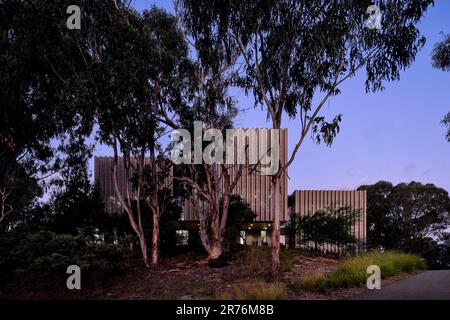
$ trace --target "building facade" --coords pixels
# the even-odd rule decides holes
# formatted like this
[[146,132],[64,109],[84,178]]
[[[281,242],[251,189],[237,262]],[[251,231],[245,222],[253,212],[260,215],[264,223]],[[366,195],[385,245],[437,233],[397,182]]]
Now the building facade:
[[[270,245],[272,221],[273,217],[271,208],[272,204],[270,189],[271,176],[261,174],[261,164],[257,164],[255,170],[243,170],[242,175],[232,193],[238,195],[247,202],[256,215],[255,221],[247,226],[242,234],[246,244]],[[234,161],[238,162],[238,149],[259,155],[272,148],[272,129],[248,129],[236,129],[233,137]],[[94,157],[94,180],[101,192],[108,213],[120,211],[120,204],[115,193],[112,175],[113,157]],[[207,203],[198,202],[198,206],[194,206],[190,198],[184,200],[182,219],[189,228],[197,227],[199,219],[198,215],[199,211],[208,210]],[[281,177],[282,188],[281,219],[283,224],[288,218],[287,170]],[[287,160],[287,129],[281,129],[278,134],[279,158],[279,163],[284,164]],[[121,192],[125,191],[128,186],[132,190],[130,183],[127,179],[127,173],[122,161],[118,160],[118,185]],[[227,165],[231,178],[235,175],[239,167],[237,163]],[[173,183],[177,183],[176,179],[169,178],[163,182],[168,188]],[[131,193],[132,198],[136,196],[132,191]],[[262,143],[263,138],[267,141]]]
[[[286,170],[281,177],[282,184],[281,205],[281,225],[289,220],[290,213],[296,213],[302,216],[309,215],[330,206],[342,207],[349,206],[359,211],[358,217],[352,224],[350,232],[357,240],[357,250],[362,250],[364,246],[366,237],[366,191],[312,190],[297,190],[290,197],[290,203],[288,207],[288,178]],[[260,163],[255,170],[243,170],[242,175],[233,192],[238,195],[247,202],[256,215],[255,221],[242,227],[240,243],[250,245],[271,245],[273,213],[270,188],[272,176],[261,174]],[[99,188],[108,212],[120,212],[120,204],[115,193],[112,175],[113,157],[94,157],[94,179]],[[252,129],[253,135],[247,133],[251,129],[241,129],[235,132],[233,141],[234,153],[236,157],[238,148],[242,148],[242,141],[249,152],[261,153],[261,148],[271,148],[271,129]],[[189,230],[198,228],[198,213],[208,209],[206,203],[198,202],[196,207],[189,198],[184,200],[182,219]],[[279,163],[284,164],[287,160],[287,154],[288,140],[287,129],[280,129],[279,134]],[[127,174],[122,161],[118,161],[118,186],[120,191],[124,192],[131,182],[126,178],[132,175]],[[162,183],[166,188],[172,188],[177,181],[170,174]],[[323,251],[338,253],[343,249],[332,245],[326,245]],[[226,164],[232,178],[240,166],[236,164]],[[266,143],[261,143],[262,139],[267,139]],[[131,192],[131,197],[135,197],[135,193]],[[284,243],[284,235],[280,240]]]
[[[356,214],[352,217],[351,224],[348,233],[355,237],[356,243],[352,246],[355,251],[362,251],[365,247],[367,232],[366,228],[367,220],[367,198],[366,191],[344,190],[297,190],[290,196],[289,207],[289,214],[297,214],[301,217],[310,216],[317,212],[331,207],[338,208],[348,208]],[[338,246],[334,244],[326,243],[319,250],[331,253],[344,254],[349,248],[345,246]],[[306,246],[309,244],[303,244],[299,246]]]

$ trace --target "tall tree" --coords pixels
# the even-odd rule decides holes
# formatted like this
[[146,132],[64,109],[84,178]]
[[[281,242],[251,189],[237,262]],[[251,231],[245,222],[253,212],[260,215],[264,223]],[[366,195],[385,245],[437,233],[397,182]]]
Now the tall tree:
[[[219,157],[224,154],[215,147],[226,144],[225,131],[231,128],[237,112],[236,102],[230,94],[229,89],[237,75],[238,69],[234,63],[239,55],[237,47],[224,43],[202,43],[193,41],[187,31],[181,6],[175,2],[178,24],[182,31],[191,51],[191,55],[193,63],[190,72],[190,86],[188,103],[176,105],[161,105],[158,120],[175,130],[187,129],[191,135],[200,134],[201,138],[212,132],[206,130],[211,129],[218,130],[219,134],[215,133],[207,137],[213,147],[204,145],[200,146],[202,155],[207,153],[212,162],[208,163],[194,164],[195,152],[188,150],[191,157],[180,166],[180,174],[174,176],[174,180],[187,187],[190,195],[189,199],[197,209],[201,207],[200,202],[205,205],[206,210],[197,210],[200,223],[200,237],[202,244],[207,252],[209,260],[217,259],[222,253],[226,238],[226,231],[230,198],[244,170],[244,165],[234,166],[228,165]],[[196,120],[200,123],[200,132],[196,132],[194,128]],[[194,140],[194,145],[189,145],[189,149],[196,148]],[[180,138],[179,131],[176,138]]]
[[90,91],[85,88],[87,71],[95,57],[95,51],[91,50],[95,34],[98,30],[94,22],[102,21],[115,4],[109,0],[95,1],[82,0],[77,3],[83,8],[82,30],[69,30],[66,25],[68,1],[5,0],[0,2],[0,96],[2,101],[0,105],[0,188],[6,194],[11,194],[16,185],[7,181],[29,181],[28,187],[38,187],[50,175],[56,172],[65,165],[66,136],[82,139],[91,133],[95,113],[94,104],[90,102]]
[[365,185],[358,188],[358,190],[367,190],[367,242],[369,247],[373,248],[396,249],[421,253],[427,244],[444,236],[450,222],[450,200],[448,192],[431,184],[422,184],[417,182],[401,183],[395,186],[389,182],[381,181],[373,185]]
[[318,1],[271,1],[267,0],[233,1],[217,1],[212,4],[208,1],[183,0],[182,2],[189,32],[197,42],[214,43],[233,43],[240,48],[241,58],[238,63],[245,63],[245,73],[241,79],[241,84],[246,91],[254,95],[255,105],[262,106],[267,112],[274,129],[281,128],[284,113],[291,118],[299,118],[299,137],[287,162],[280,165],[279,171],[273,176],[271,188],[273,209],[272,264],[273,278],[278,276],[280,267],[279,250],[281,200],[281,177],[292,162],[307,136],[311,133],[318,142],[323,141],[329,146],[339,131],[340,115],[328,121],[319,112],[330,98],[340,93],[340,85],[361,69],[366,69],[366,90],[375,92],[383,89],[383,82],[400,79],[400,70],[407,68],[413,61],[418,51],[425,42],[416,25],[433,1],[387,0],[377,2],[382,15],[380,30],[367,23],[370,1]]
[[53,179],[51,184],[55,187],[48,204],[47,216],[42,222],[52,231],[59,233],[77,234],[81,231],[87,235],[93,237],[95,233],[102,233],[106,231],[105,226],[110,217],[108,217],[103,203],[97,188],[90,182],[88,170],[88,162],[91,152],[85,152],[84,148],[79,148],[75,146],[66,152],[70,153],[69,166],[62,169],[58,176]]
[[[227,86],[222,77],[214,73],[203,72],[197,73],[200,84],[188,117],[182,115],[181,123],[185,124],[184,128],[190,128],[192,134],[201,134],[200,138],[205,137],[211,141],[211,145],[204,144],[200,146],[202,154],[210,158],[207,164],[205,158],[202,164],[196,164],[194,160],[196,144],[189,145],[189,163],[182,164],[180,174],[175,176],[174,179],[189,188],[190,194],[189,199],[195,208],[206,208],[196,210],[200,224],[200,239],[208,255],[208,260],[215,260],[223,253],[230,201],[233,191],[247,166],[243,164],[237,165],[228,165],[221,159],[223,152],[219,151],[226,143],[226,130],[231,128],[233,119],[236,113],[233,100],[226,97]],[[198,133],[194,128],[192,120],[200,120],[204,120],[204,128],[202,123]],[[179,124],[173,127],[178,128]],[[210,129],[216,131],[208,131]]]
[[[163,208],[158,196],[169,170],[163,158],[164,149],[159,140],[168,132],[160,121],[161,113],[183,105],[184,77],[191,63],[187,60],[187,48],[181,31],[177,29],[175,17],[160,9],[153,7],[141,15],[123,6],[119,10],[121,16],[117,17],[119,23],[111,23],[104,45],[99,44],[99,72],[95,72],[98,91],[99,110],[98,115],[101,141],[112,147],[114,152],[113,171],[113,178],[116,194],[122,207],[128,216],[133,229],[138,237],[145,265],[150,266],[143,224],[143,210],[141,206],[142,201],[152,210],[152,233],[151,264],[158,263],[159,223]],[[123,192],[118,183],[119,161],[122,161],[127,181],[134,177],[134,185],[127,183]],[[131,204],[136,200],[137,206]]]
[[[440,69],[444,71],[450,71],[450,34],[447,34],[442,41],[435,44],[432,55],[432,63],[434,68]],[[450,142],[450,111],[441,122],[447,126],[448,130],[446,136],[448,141]]]
[[[66,144],[55,148],[51,140],[64,142],[67,135],[73,138],[81,139],[91,134],[94,122],[99,125],[99,139],[116,150],[114,177],[117,177],[118,154],[122,153],[125,167],[130,169],[130,177],[137,172],[141,178],[136,189],[153,209],[154,229],[158,228],[159,211],[157,196],[159,183],[157,174],[153,174],[152,183],[145,192],[142,177],[144,170],[144,157],[150,156],[149,170],[156,170],[158,153],[158,139],[162,132],[158,120],[154,117],[161,104],[179,105],[181,101],[180,80],[174,76],[183,70],[180,65],[185,61],[186,51],[182,35],[176,29],[176,20],[165,12],[154,8],[141,15],[130,9],[129,1],[113,0],[101,0],[97,1],[81,0],[77,4],[81,9],[81,30],[68,30],[66,23],[69,16],[66,11],[71,2],[64,0],[51,1],[24,0],[5,0],[0,3],[0,94],[2,98],[0,134],[0,190],[12,170],[14,162],[19,163],[33,179],[38,173],[41,178],[61,168],[61,160],[58,156],[67,150]],[[139,226],[139,215],[135,216],[129,207],[130,196],[118,193],[124,208],[136,233],[145,248],[143,230]],[[153,232],[152,262],[157,263],[158,232]],[[148,266],[147,249],[143,248],[144,261]]]

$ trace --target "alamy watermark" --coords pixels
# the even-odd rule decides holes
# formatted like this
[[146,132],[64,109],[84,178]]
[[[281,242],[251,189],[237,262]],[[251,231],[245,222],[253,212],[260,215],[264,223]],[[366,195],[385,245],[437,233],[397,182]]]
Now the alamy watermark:
[[366,272],[371,275],[367,278],[367,280],[366,284],[368,289],[372,290],[377,289],[381,289],[381,271],[379,266],[377,265],[371,265],[367,268]]
[[67,18],[66,25],[69,30],[80,30],[81,28],[81,11],[79,6],[75,5],[71,5],[67,7],[66,12],[66,13],[71,15]]
[[366,26],[367,28],[372,30],[376,29],[377,30],[381,29],[382,25],[381,24],[382,17],[380,8],[376,5],[371,5],[366,9],[366,14],[370,14],[366,22]]
[[75,289],[80,290],[81,288],[81,270],[79,266],[77,265],[71,265],[67,267],[66,273],[71,275],[67,278],[66,285],[69,290],[71,290]]
[[[226,129],[225,143],[221,130],[212,128],[204,130],[202,121],[195,121],[194,125],[193,138],[187,129],[178,129],[173,132],[170,140],[174,143],[169,156],[174,164],[200,164],[204,163],[208,165],[217,164],[235,164],[260,165],[260,171],[262,175],[274,175],[279,171],[280,153],[280,129]],[[203,149],[203,142],[211,142]],[[269,137],[270,133],[270,144],[268,143]]]
[[[67,28],[71,30],[81,30],[81,11],[79,6],[75,5],[69,5],[66,10],[66,13],[71,15],[67,19],[66,24]],[[381,19],[382,17],[380,8],[374,4],[369,6],[366,10],[366,12],[369,16],[366,22],[366,27],[370,29],[377,29],[377,30],[381,29]]]

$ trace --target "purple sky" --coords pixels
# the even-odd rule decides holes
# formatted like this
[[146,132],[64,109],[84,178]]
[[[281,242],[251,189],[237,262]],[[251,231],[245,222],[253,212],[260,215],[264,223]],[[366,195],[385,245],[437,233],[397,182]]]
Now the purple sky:
[[[431,183],[450,191],[450,145],[445,138],[445,128],[439,122],[450,109],[450,72],[444,72],[432,68],[430,55],[434,44],[442,39],[440,32],[450,33],[450,1],[440,1],[428,11],[420,27],[427,40],[426,46],[421,50],[412,66],[401,74],[400,82],[385,83],[385,91],[366,95],[364,87],[364,74],[360,74],[344,83],[341,95],[333,98],[324,109],[324,114],[331,116],[342,113],[341,131],[330,148],[323,145],[317,145],[309,139],[305,141],[294,162],[289,168],[289,192],[298,189],[353,189],[363,184],[371,184],[383,179],[394,183],[414,181],[425,183]],[[252,99],[238,93],[237,97],[241,107],[249,109],[239,116],[236,127],[270,127],[265,112],[253,108]],[[289,149],[291,152],[299,135],[299,119],[290,120],[285,118],[282,125],[289,130]],[[153,3],[172,11],[172,1],[133,0],[133,4],[139,10],[150,7]],[[104,147],[98,147],[96,155],[110,155]]]

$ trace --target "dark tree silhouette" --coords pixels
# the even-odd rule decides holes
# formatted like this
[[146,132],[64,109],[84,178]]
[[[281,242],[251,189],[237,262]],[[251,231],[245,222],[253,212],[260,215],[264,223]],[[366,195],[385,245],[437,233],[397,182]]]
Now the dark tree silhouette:
[[[450,33],[444,36],[442,41],[435,44],[432,55],[432,63],[434,68],[440,69],[444,71],[450,71]],[[450,142],[450,111],[441,122],[447,126],[448,130],[446,136],[448,141]]]
[[368,28],[366,12],[373,1],[325,1],[319,0],[309,1],[246,1],[230,0],[218,1],[211,5],[210,1],[178,0],[188,33],[197,45],[239,47],[241,56],[236,62],[245,66],[237,84],[243,87],[246,93],[253,94],[256,106],[262,106],[266,111],[274,129],[281,129],[283,115],[299,118],[299,137],[286,164],[282,164],[272,180],[271,197],[273,207],[272,274],[274,278],[279,275],[280,263],[280,225],[281,203],[280,198],[281,186],[280,179],[286,169],[294,160],[305,138],[312,133],[316,141],[323,141],[329,146],[339,131],[340,114],[329,120],[319,114],[322,108],[330,98],[340,93],[340,85],[362,68],[366,71],[366,91],[376,91],[383,90],[383,82],[400,79],[400,71],[410,66],[425,40],[416,26],[433,1],[387,0],[377,2],[382,14],[381,29]]
[[422,184],[417,182],[401,183],[394,186],[391,182],[381,181],[373,185],[365,185],[358,188],[358,190],[367,190],[367,243],[369,247],[374,248],[395,249],[413,252],[420,254],[432,241],[443,237],[450,221],[450,200],[448,192],[431,184]]

